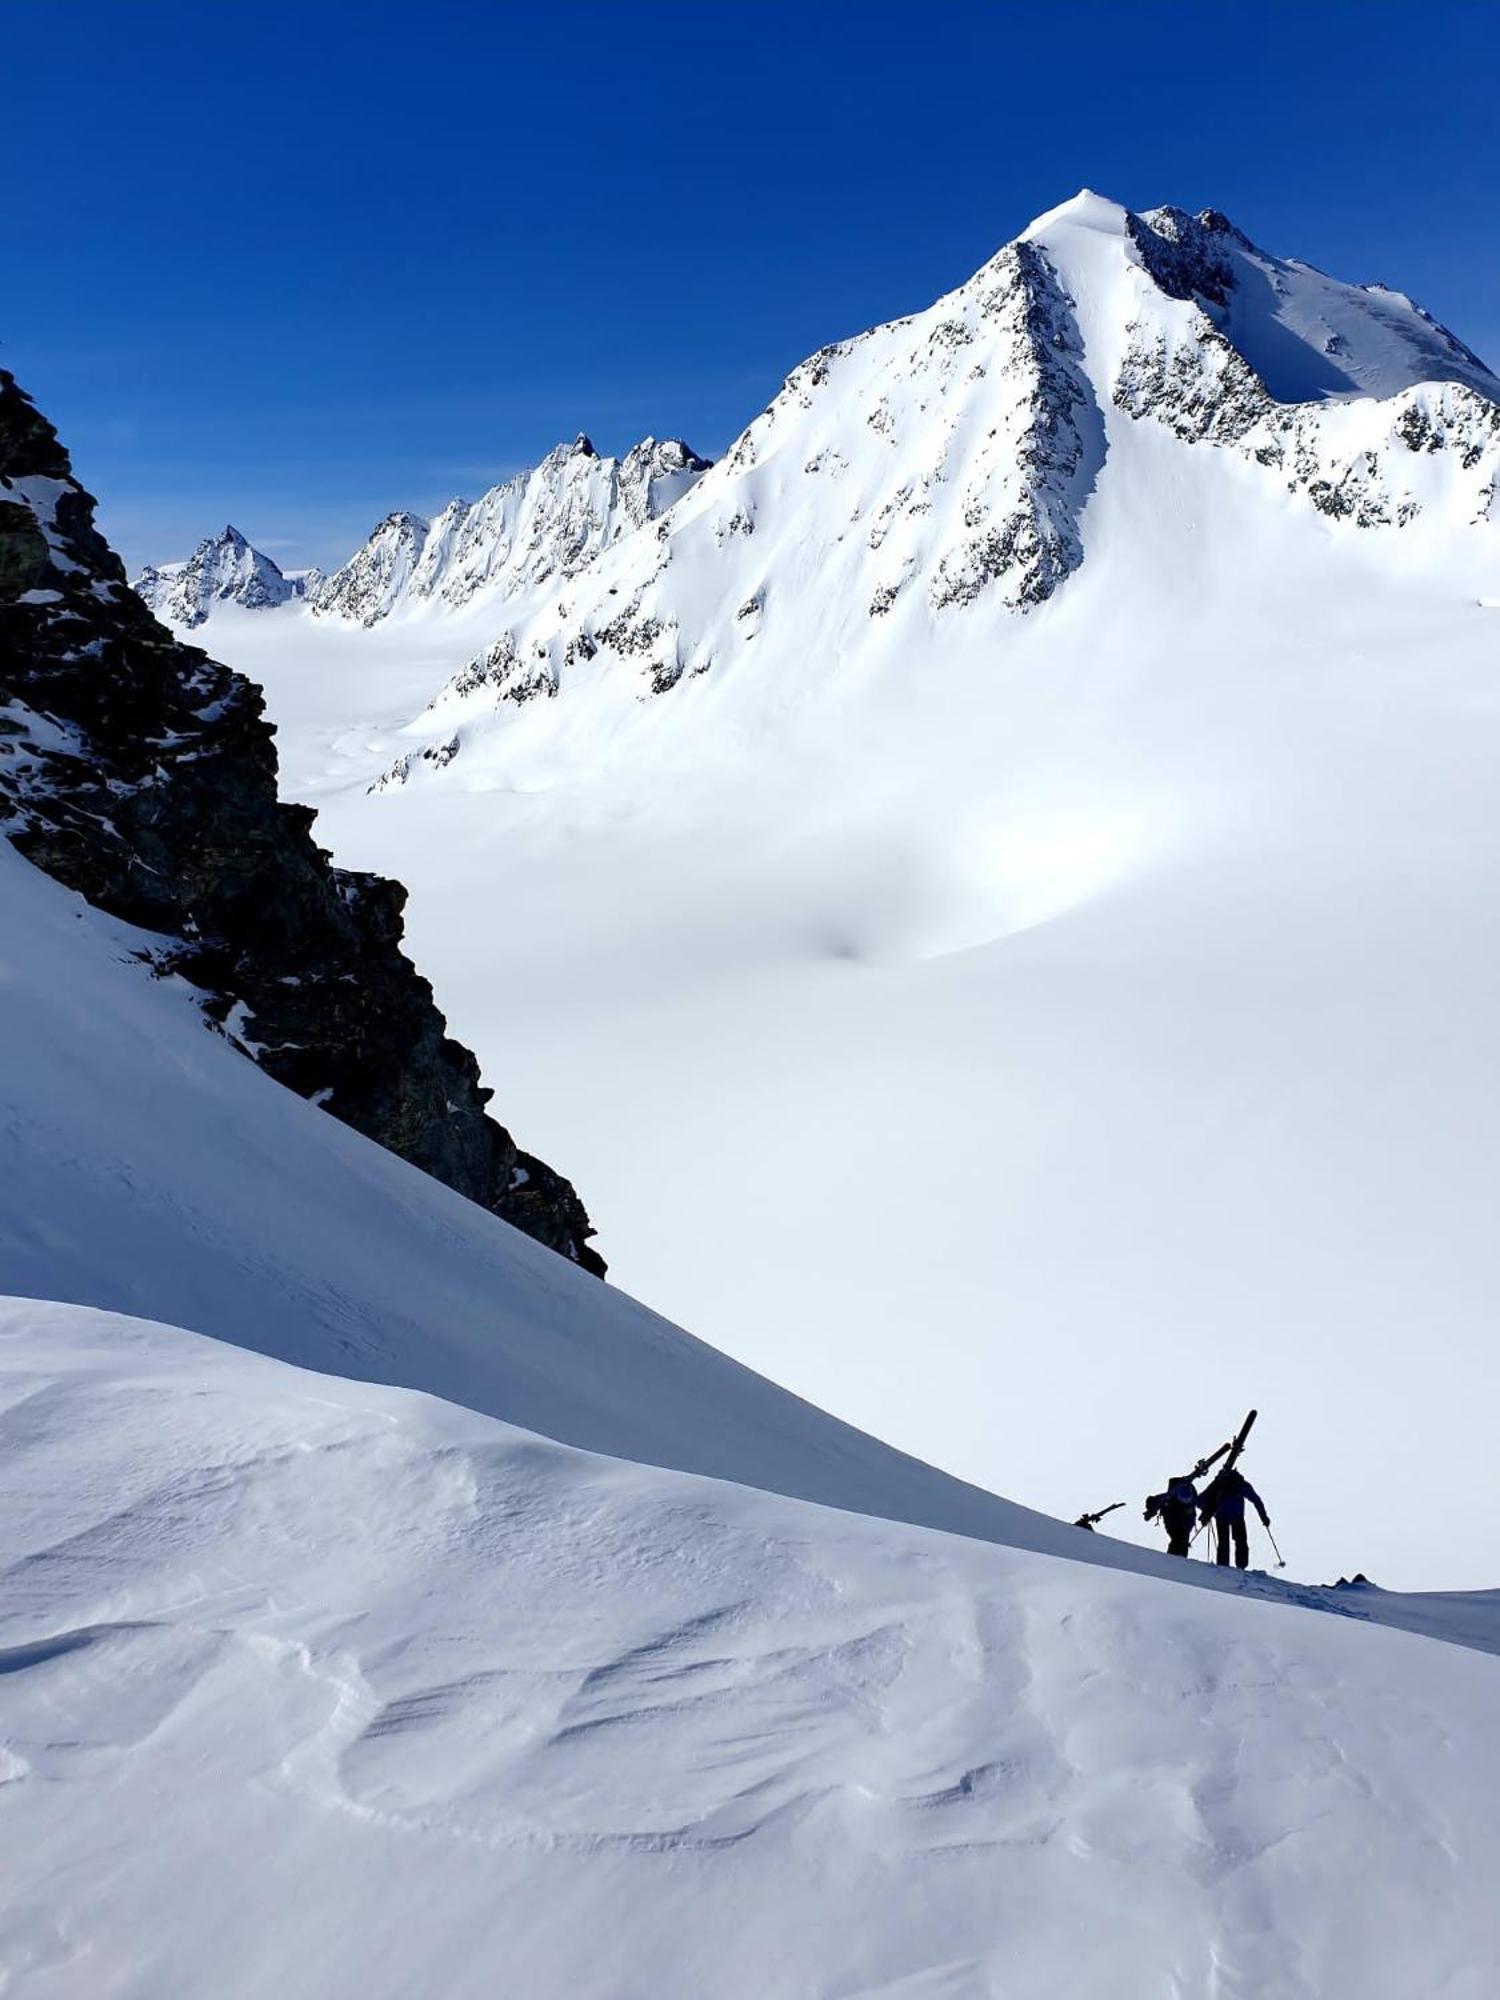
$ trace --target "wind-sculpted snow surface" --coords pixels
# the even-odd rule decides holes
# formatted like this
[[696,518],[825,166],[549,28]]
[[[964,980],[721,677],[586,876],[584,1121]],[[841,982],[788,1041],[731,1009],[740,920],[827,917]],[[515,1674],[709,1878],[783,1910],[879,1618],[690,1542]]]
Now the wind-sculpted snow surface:
[[17,2000],[212,1993],[230,2000],[515,1993],[531,2000],[871,2000],[890,1994],[1148,2000],[1166,1993],[1258,2000],[1487,2000],[1499,1951],[1497,1659],[1453,1645],[866,1519],[565,1448],[425,1396],[309,1374],[156,1324],[28,1301],[0,1301],[0,1874],[0,1971]]
[[426,604],[457,611],[481,595],[521,599],[549,581],[568,578],[623,535],[664,513],[708,467],[680,440],[643,439],[621,459],[602,458],[582,434],[570,445],[558,445],[539,465],[490,490],[476,503],[455,499],[430,523],[410,513],[392,515],[377,527],[369,543],[311,594],[312,611],[373,625],[397,610]]

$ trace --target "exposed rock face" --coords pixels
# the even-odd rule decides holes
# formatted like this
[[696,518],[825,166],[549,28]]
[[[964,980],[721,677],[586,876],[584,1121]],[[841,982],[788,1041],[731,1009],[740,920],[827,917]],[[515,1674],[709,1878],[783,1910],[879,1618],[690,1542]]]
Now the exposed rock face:
[[131,585],[150,609],[167,622],[189,629],[202,625],[217,604],[234,603],[249,609],[273,608],[303,595],[307,577],[288,578],[268,556],[252,547],[237,529],[228,524],[219,535],[206,538],[187,561],[148,566]]
[[[552,698],[582,669],[627,684],[645,700],[734,661],[778,631],[794,630],[809,654],[835,658],[912,616],[954,624],[1042,607],[1083,561],[1081,517],[1105,456],[1105,419],[1086,368],[1075,304],[1046,247],[1023,240],[1005,247],[968,281],[925,312],[821,349],[789,374],[778,395],[667,515],[617,539],[564,584],[504,602],[505,628],[443,688],[428,710],[443,736],[392,763],[375,788],[405,784],[462,756],[467,719],[501,704]],[[847,629],[850,606],[860,607],[856,631]]]
[[[1093,397],[1082,364],[1082,347],[1070,299],[1042,249],[1023,241],[1000,252],[986,269],[994,282],[979,289],[979,307],[1008,345],[1016,374],[1028,379],[1028,393],[1010,406],[1009,419],[979,444],[967,469],[964,523],[976,531],[939,560],[928,591],[934,609],[970,602],[993,583],[1008,606],[1021,611],[1043,603],[1084,559],[1078,516],[1088,489],[1086,432],[1095,429]],[[1008,509],[996,510],[993,498],[1010,470],[1015,487]],[[944,323],[967,332],[967,321]]]
[[370,627],[388,614],[407,592],[429,535],[429,523],[410,511],[396,511],[382,519],[366,543],[344,566],[328,575],[308,597],[315,613],[339,616]]
[[535,467],[493,488],[474,503],[456,498],[430,524],[413,515],[393,515],[379,525],[369,543],[310,596],[314,612],[374,624],[403,604],[436,601],[457,610],[485,591],[517,599],[554,579],[568,579],[627,532],[661,516],[709,467],[681,440],[644,439],[621,459],[602,457],[581,433],[571,444],[560,444]]
[[311,838],[312,812],[276,800],[274,745],[257,689],[159,625],[126,583],[123,567],[93,526],[93,500],[77,483],[57,435],[7,373],[0,371],[0,828],[34,863],[105,910],[161,935],[158,963],[202,988],[206,1015],[275,1078],[574,1261],[602,1274],[587,1216],[572,1187],[489,1118],[474,1056],[447,1035],[429,987],[399,950],[405,891],[382,878],[335,869]]
[[1466,526],[1495,519],[1500,470],[1500,402],[1466,380],[1468,350],[1451,343],[1465,362],[1453,378],[1421,382],[1391,395],[1286,403],[1277,400],[1205,306],[1202,283],[1216,284],[1224,271],[1201,254],[1167,268],[1186,285],[1185,312],[1172,322],[1133,320],[1111,397],[1116,407],[1134,418],[1162,424],[1184,443],[1228,446],[1281,478],[1288,492],[1303,496],[1323,514],[1361,528],[1406,526],[1435,503]]

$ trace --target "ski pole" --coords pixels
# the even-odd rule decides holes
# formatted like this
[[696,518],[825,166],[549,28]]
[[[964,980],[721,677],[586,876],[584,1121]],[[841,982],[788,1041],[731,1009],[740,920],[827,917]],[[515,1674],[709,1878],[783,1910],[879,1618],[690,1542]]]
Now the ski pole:
[[1286,1566],[1268,1522],[1265,1526],[1268,1537],[1272,1543],[1273,1549],[1277,1557],[1277,1567],[1283,1570]]

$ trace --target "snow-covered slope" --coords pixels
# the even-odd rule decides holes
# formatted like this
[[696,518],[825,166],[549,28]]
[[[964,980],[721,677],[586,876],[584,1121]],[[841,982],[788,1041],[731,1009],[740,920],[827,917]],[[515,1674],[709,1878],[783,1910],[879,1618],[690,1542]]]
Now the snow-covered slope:
[[147,566],[131,585],[163,622],[189,629],[201,626],[218,606],[233,604],[249,609],[268,609],[303,598],[322,584],[321,572],[314,570],[285,575],[271,559],[251,546],[237,529],[228,524],[218,535],[206,538],[188,560]]
[[[1258,248],[1222,214],[1211,209],[1193,217],[1171,206],[1125,220],[1136,252],[1155,281],[1169,295],[1196,303],[1280,404],[1293,404],[1359,396],[1386,398],[1424,383],[1449,382],[1466,386],[1493,400],[1500,384],[1479,357],[1405,295],[1381,284],[1349,285],[1333,279],[1305,262],[1280,259]],[[1033,231],[1041,236],[1080,201],[1039,221]]]
[[349,560],[327,576],[310,599],[311,610],[319,614],[336,614],[369,626],[388,614],[409,590],[429,534],[429,522],[408,510],[398,510],[386,516],[376,527],[367,541]]
[[[313,801],[340,857],[402,875],[418,954],[498,1079],[525,1045],[518,1112],[591,1191],[622,1280],[779,1379],[981,1484],[997,1479],[1062,1513],[1135,1492],[1230,1408],[1262,1404],[1257,1471],[1299,1564],[1409,1581],[1487,1581],[1486,1423],[1495,1398],[1500,962],[1491,915],[1500,841],[1494,699],[1499,587],[1490,378],[1416,312],[1249,252],[1223,226],[1081,199],[1050,215],[937,308],[817,356],[664,521],[629,536],[520,620],[407,729],[442,675],[437,644],[307,625],[300,645],[274,649],[233,613],[216,641],[269,688],[293,794]],[[1249,374],[1255,363],[1287,394],[1294,336],[1314,360],[1338,333],[1347,380],[1283,404]],[[1283,284],[1276,313],[1247,327],[1254,264]]]
[[106,917],[32,867],[0,840],[0,1090],[9,1115],[0,1130],[0,1272],[12,1292],[175,1324],[292,1365],[424,1391],[590,1451],[742,1483],[822,1504],[1213,1589],[1229,1588],[1500,1651],[1500,1600],[1363,1593],[1355,1600],[1323,1588],[1229,1577],[1075,1529],[904,1457],[726,1358],[273,1082],[203,1019],[195,989],[154,967],[150,936]]
[[812,355],[656,534],[635,534],[565,589],[544,594],[452,683],[440,721],[615,672],[641,693],[661,693],[713,668],[769,674],[787,653],[812,677],[896,652],[997,640],[996,615],[1040,606],[1085,560],[1084,509],[1111,452],[1130,452],[1129,427],[1105,423],[1111,408],[1190,442],[1209,441],[1250,462],[1272,509],[1283,496],[1360,526],[1417,521],[1442,530],[1495,520],[1500,467],[1500,385],[1474,356],[1398,294],[1345,285],[1259,252],[1222,217],[1163,209],[1141,217],[1087,193],[1047,215],[931,309]]
[[692,486],[708,465],[679,440],[644,439],[620,459],[601,457],[582,434],[570,445],[558,445],[539,465],[488,491],[476,503],[455,499],[430,523],[411,513],[392,514],[377,527],[368,544],[309,595],[314,613],[372,625],[399,609],[427,604],[439,609],[460,609],[481,594],[512,601],[553,580],[564,581],[623,535],[660,516]]
[[189,1327],[304,1365],[422,1388],[587,1447],[774,1486],[839,1505],[901,1512],[953,1529],[1077,1537],[894,1453],[762,1382],[271,1081],[203,1020],[193,987],[152,973],[149,936],[107,919],[36,871],[0,840],[0,935],[7,941],[0,993],[0,1075],[8,1116],[0,1135],[0,1174],[9,1193],[0,1216],[0,1271],[11,1291],[123,1310]]
[[1498,1955],[1496,1659],[1454,1646],[817,1509],[736,1487],[587,1455],[413,1393],[328,1379],[141,1321],[18,1300],[0,1303],[0,1675],[1,1974],[20,2000],[214,1993],[232,1999],[525,1995],[528,2000],[843,2000],[896,1994],[1138,2000],[1169,1992],[1254,2000],[1482,2000]]

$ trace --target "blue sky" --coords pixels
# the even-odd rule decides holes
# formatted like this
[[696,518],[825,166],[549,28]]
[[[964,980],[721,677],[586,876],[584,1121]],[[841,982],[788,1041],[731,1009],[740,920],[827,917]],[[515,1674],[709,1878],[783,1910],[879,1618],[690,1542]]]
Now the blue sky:
[[392,505],[434,508],[455,492],[475,492],[582,428],[609,450],[652,430],[718,452],[815,346],[931,301],[1040,212],[1087,184],[1131,205],[1219,206],[1269,249],[1409,291],[1491,361],[1500,360],[1500,7],[1454,0],[1163,4],[896,4],[508,5],[262,0],[5,0],[4,231],[0,243],[0,354],[58,424],[126,559],[181,554],[228,517],[285,563],[337,560]]

